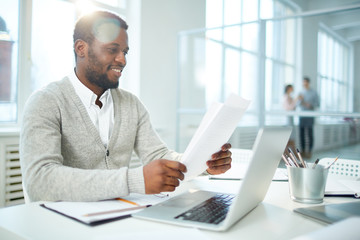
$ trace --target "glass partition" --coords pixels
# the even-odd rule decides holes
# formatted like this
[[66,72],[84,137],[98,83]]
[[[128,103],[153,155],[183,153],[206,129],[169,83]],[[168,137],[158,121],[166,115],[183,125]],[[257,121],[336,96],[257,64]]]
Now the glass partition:
[[[359,65],[360,58],[355,54],[360,52],[360,37],[356,38],[351,35],[346,26],[354,26],[360,13],[360,7],[334,9],[327,11],[297,14],[282,8],[283,14],[275,14],[259,13],[272,18],[262,18],[254,19],[249,15],[249,21],[237,23],[230,15],[225,18],[218,16],[212,20],[209,28],[181,32],[178,36],[178,93],[176,142],[178,151],[184,151],[207,109],[213,101],[223,102],[231,92],[253,101],[230,140],[236,148],[251,148],[258,129],[264,126],[288,126],[290,118],[294,126],[295,143],[300,149],[301,143],[299,125],[299,119],[305,117],[314,117],[313,133],[315,137],[313,150],[319,153],[337,147],[350,145],[360,141],[360,105],[355,92],[360,90],[359,73],[355,66]],[[306,112],[301,106],[301,97],[304,93],[304,76],[310,80],[310,86],[318,95],[319,105]],[[291,97],[297,102],[290,110],[284,108],[285,89],[286,85],[291,85],[293,90]],[[228,9],[223,5],[223,11]],[[276,7],[272,5],[274,12]]]

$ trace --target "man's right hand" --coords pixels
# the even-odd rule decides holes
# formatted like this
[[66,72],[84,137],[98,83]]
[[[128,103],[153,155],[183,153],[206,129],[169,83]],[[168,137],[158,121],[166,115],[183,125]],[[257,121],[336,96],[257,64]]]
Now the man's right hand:
[[145,194],[157,194],[161,192],[171,192],[175,190],[178,185],[179,187],[180,181],[178,180],[184,180],[184,172],[186,172],[186,166],[180,162],[163,159],[159,159],[151,162],[143,167],[143,171],[145,184]]

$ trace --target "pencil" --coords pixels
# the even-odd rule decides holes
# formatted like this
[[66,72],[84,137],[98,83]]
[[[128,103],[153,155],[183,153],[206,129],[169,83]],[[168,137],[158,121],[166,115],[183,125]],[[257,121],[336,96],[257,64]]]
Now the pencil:
[[117,198],[115,199],[121,201],[134,205],[138,206],[140,205],[136,203],[126,199],[121,198]]
[[88,217],[101,215],[115,213],[125,212],[130,211],[146,208],[152,206],[150,205],[142,205],[144,206],[130,207],[132,208],[118,209],[105,211],[92,213],[82,215],[85,217]]
[[292,166],[290,164],[285,157],[284,154],[282,154],[282,158],[287,166]]
[[334,161],[328,166],[324,169],[326,169],[330,168],[338,159],[338,157],[336,157]]
[[316,160],[313,165],[312,168],[313,169],[315,169],[316,166],[319,162],[319,158],[317,159]]
[[287,157],[287,159],[291,166],[295,167],[299,167],[300,166],[296,165],[290,157]]
[[295,157],[292,153],[291,149],[289,147],[288,150],[290,156],[297,167],[300,167]]
[[302,157],[298,148],[296,148],[297,153],[302,164],[303,164],[304,168],[306,168],[306,164]]

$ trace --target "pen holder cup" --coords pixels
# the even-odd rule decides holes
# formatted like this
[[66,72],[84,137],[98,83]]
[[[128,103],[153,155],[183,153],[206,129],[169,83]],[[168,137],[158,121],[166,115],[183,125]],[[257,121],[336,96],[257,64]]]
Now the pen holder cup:
[[293,201],[304,203],[309,203],[313,204],[318,203],[322,203],[323,201],[328,173],[328,169],[321,165],[317,165],[315,169],[311,168],[304,168],[292,167],[288,166],[287,168],[289,180],[289,187],[290,195]]

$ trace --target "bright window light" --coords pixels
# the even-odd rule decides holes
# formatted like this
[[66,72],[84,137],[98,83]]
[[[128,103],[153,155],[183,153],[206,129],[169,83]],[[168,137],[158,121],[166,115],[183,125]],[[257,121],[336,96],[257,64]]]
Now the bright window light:
[[92,4],[90,0],[80,0],[76,2],[76,7],[80,14],[80,15],[84,15],[92,12],[96,10],[97,8]]

